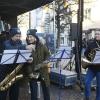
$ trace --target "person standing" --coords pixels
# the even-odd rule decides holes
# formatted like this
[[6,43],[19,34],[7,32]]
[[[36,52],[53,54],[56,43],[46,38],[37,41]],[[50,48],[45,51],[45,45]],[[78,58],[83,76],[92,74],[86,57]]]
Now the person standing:
[[[35,29],[29,29],[27,32],[27,39],[26,37],[27,44],[32,44],[34,45],[32,53],[33,61],[31,64],[31,69],[32,67],[33,74],[39,73],[39,75],[38,79],[33,78],[30,82],[31,98],[31,100],[38,100],[37,95],[37,91],[38,85],[37,83],[39,80],[42,86],[42,88],[44,99],[45,100],[50,100],[50,92],[49,90],[50,82],[48,70],[48,66],[47,62],[46,64],[42,63],[49,57],[50,53],[45,44],[44,46],[42,43],[40,43],[38,36],[36,34],[37,30]],[[37,65],[41,65],[43,67],[41,68],[37,71],[35,73],[35,67],[36,69]]]
[[[90,98],[91,86],[91,82],[95,76],[96,78],[97,83],[96,94],[96,100],[100,100],[100,66],[89,65],[87,66],[88,68],[85,79],[85,96],[84,100],[92,100]],[[92,62],[94,58],[95,54],[96,56],[96,51],[99,50],[100,50],[100,31],[96,30],[95,37],[93,41],[89,43],[87,48],[86,49],[85,53],[84,54],[87,59]]]
[[[21,37],[21,33],[20,29],[15,27],[16,28],[11,28],[9,31],[10,38],[8,40],[4,41],[4,44],[2,44],[4,48],[4,49],[9,50],[15,49],[19,49],[22,50],[20,49],[26,50],[27,49],[31,49],[31,45],[29,45],[27,46],[22,44]],[[8,90],[9,92],[9,100],[18,100],[19,92],[19,83],[18,82],[14,84],[7,90],[5,91],[0,91],[0,100],[6,100]],[[6,65],[0,66],[0,82],[4,79],[7,74],[13,70],[14,70],[17,65],[18,64],[13,64],[9,65]]]

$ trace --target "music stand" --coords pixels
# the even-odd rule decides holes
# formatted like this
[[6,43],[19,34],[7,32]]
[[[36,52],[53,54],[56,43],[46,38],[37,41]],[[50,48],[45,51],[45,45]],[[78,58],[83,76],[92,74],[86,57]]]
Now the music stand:
[[[17,79],[16,74],[21,70],[22,66],[18,66],[18,68],[16,63],[24,63],[25,62],[30,58],[26,58],[26,55],[23,54],[29,53],[28,54],[28,56],[27,57],[30,57],[31,53],[30,51],[26,50],[4,50],[1,60],[0,65],[11,64],[12,64],[14,65],[10,67],[9,65],[8,68],[7,67],[6,72],[8,72],[9,74],[8,73],[9,78],[13,79],[11,80],[11,84],[12,83]],[[24,76],[20,74],[18,75],[21,77],[18,77],[18,80],[22,78]],[[0,81],[3,83],[4,85],[4,81]],[[20,59],[22,56],[23,59]],[[7,80],[5,77],[4,80]],[[7,74],[4,76],[6,77]],[[11,86],[10,84],[8,87]],[[10,74],[9,71],[11,72]],[[20,60],[18,60],[19,58]]]
[[[67,47],[69,48],[65,47],[60,48],[58,49],[56,54],[51,55],[50,59],[49,57],[50,62],[58,62],[58,63],[63,59],[70,59],[72,57],[71,52],[71,48]],[[63,87],[62,86],[61,81],[62,81],[61,76],[62,72],[61,65],[59,67],[59,77],[58,75],[59,79],[59,88]],[[58,99],[60,100],[61,92],[60,90],[59,92],[59,98]]]
[[58,50],[58,52],[50,56],[52,57],[49,58],[51,62],[60,61],[62,60],[60,59],[70,59],[72,56],[70,51],[65,49],[61,50]]
[[26,61],[30,58],[31,54],[31,51],[27,50],[20,50],[16,49],[14,50],[4,50],[4,52],[3,52],[0,64],[2,65],[7,64],[12,64],[19,63],[23,63],[28,62]]

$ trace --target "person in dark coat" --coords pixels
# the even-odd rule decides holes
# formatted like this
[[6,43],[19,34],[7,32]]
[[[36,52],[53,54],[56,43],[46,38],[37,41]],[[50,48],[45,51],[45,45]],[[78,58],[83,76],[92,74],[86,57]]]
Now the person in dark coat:
[[[4,42],[4,49],[17,49],[21,47],[21,48],[25,49],[25,46],[23,46],[21,40],[20,41],[21,35],[21,31],[17,28],[11,28],[9,32],[9,34],[11,38],[9,39]],[[19,86],[17,83],[12,86],[11,87],[9,90],[9,94],[9,99],[12,100],[18,100],[19,90]],[[0,68],[0,72],[1,72],[0,76],[0,80],[1,82],[8,73],[9,72],[14,69],[14,65],[12,66],[13,65],[9,66],[11,65],[5,65],[5,66]],[[7,91],[1,92],[0,93],[0,100],[6,100],[6,97],[8,89]]]
[[[83,100],[92,100],[90,98],[91,86],[91,82],[95,76],[96,78],[97,83],[96,94],[96,100],[100,100],[100,66],[92,65],[88,65],[87,68],[88,66],[87,74],[86,72],[85,85],[85,99]],[[92,62],[96,54],[96,50],[97,52],[99,50],[100,52],[100,31],[96,31],[95,35],[95,39],[91,41],[88,45],[88,48],[87,46],[86,50],[84,54],[87,59]]]
[[[20,49],[21,51],[21,49],[25,50],[31,48],[31,45],[29,45],[27,46],[22,44],[21,37],[21,32],[19,28],[11,28],[9,31],[10,38],[8,40],[4,41],[5,42],[1,44],[5,46],[2,46],[5,48],[3,49],[9,50],[16,49]],[[6,91],[2,91],[4,92],[0,91],[0,100],[6,100],[6,98],[8,90],[9,90],[9,100],[18,100],[19,92],[19,83],[18,82],[14,84]],[[17,64],[11,64],[13,65],[8,65],[0,66],[0,82],[5,78],[7,74],[15,69],[16,65]]]
[[[40,43],[39,39],[36,34],[36,29],[29,29],[27,32],[27,39],[26,37],[27,44],[32,44],[34,45],[32,54],[33,60],[33,61],[30,66],[31,66],[33,73],[34,74],[39,73],[39,77],[37,79],[33,78],[30,82],[31,98],[31,100],[38,100],[37,95],[37,90],[38,84],[37,86],[37,81],[40,81],[41,83],[43,92],[44,100],[50,100],[50,92],[49,90],[50,82],[48,70],[48,63],[42,63],[47,60],[50,55],[50,53],[45,44],[44,46],[42,43]],[[35,72],[35,68],[36,69],[38,65],[41,65],[42,68],[38,69],[39,70]]]

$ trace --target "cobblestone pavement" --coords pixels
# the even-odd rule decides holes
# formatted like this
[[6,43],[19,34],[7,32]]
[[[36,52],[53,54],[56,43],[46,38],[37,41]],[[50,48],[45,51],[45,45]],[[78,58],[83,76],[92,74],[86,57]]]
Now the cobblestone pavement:
[[[70,87],[59,88],[59,86],[55,85],[51,85],[50,92],[51,90],[51,100],[83,100],[83,96],[84,98],[83,93],[78,86]],[[27,87],[23,88],[22,88],[20,92],[20,99],[18,100],[31,100],[30,97],[30,95]],[[92,91],[91,99],[92,98],[91,100],[95,100],[95,91]],[[41,99],[38,100],[43,100],[43,96],[41,94]]]

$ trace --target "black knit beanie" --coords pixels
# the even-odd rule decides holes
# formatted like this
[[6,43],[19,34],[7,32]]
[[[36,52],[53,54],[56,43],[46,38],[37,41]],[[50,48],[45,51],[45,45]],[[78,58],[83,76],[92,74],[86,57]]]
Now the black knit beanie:
[[27,32],[27,36],[30,35],[31,35],[36,38],[37,42],[36,40],[36,44],[38,44],[39,40],[38,36],[36,34],[37,30],[35,29],[29,29]]
[[36,35],[37,30],[35,29],[30,29],[27,31],[27,35],[34,35],[32,36]]

